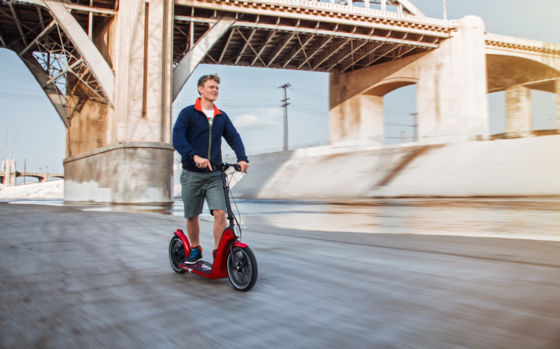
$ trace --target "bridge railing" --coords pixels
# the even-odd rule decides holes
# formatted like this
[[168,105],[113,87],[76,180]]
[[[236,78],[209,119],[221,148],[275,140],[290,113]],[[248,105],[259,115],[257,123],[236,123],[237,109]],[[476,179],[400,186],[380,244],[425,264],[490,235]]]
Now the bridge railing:
[[459,24],[459,20],[448,20],[410,15],[409,14],[392,12],[346,5],[312,1],[308,0],[221,0],[217,0],[227,4],[260,3],[289,8],[289,7],[306,8],[315,11],[336,12],[354,15],[359,15],[371,17],[381,18],[389,20],[405,21],[425,25],[429,25],[447,28],[456,28]]
[[533,48],[539,51],[544,51],[542,52],[558,55],[560,55],[560,44],[539,41],[527,39],[519,38],[496,34],[487,33],[485,36],[486,43],[495,46],[503,46],[520,49],[525,49],[525,50]]

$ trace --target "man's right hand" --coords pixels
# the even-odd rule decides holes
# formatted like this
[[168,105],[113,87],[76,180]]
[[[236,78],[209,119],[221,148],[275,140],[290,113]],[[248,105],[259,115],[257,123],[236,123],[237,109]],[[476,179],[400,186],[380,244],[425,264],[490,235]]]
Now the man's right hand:
[[196,163],[198,163],[198,168],[202,168],[201,169],[205,168],[209,168],[210,171],[212,171],[212,168],[209,160],[196,155],[193,156],[193,161]]

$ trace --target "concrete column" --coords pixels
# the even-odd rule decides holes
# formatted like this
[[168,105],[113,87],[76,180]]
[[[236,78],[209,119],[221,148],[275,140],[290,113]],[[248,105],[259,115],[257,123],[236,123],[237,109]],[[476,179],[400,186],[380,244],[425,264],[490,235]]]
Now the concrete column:
[[424,143],[443,143],[456,141],[485,139],[488,135],[487,79],[485,46],[485,27],[481,18],[472,16],[467,16],[460,20],[460,25],[456,33],[453,37],[442,42],[439,49],[433,51],[425,57],[426,62],[419,63],[420,73],[417,88],[417,105],[419,116],[418,122],[419,142]]
[[454,36],[442,42],[438,49],[347,73],[330,75],[329,96],[330,110],[331,144],[348,144],[366,142],[362,132],[363,122],[368,119],[361,106],[374,101],[368,99],[364,102],[362,95],[373,95],[381,97],[397,88],[413,83],[417,84],[418,135],[420,144],[431,144],[486,139],[488,131],[487,83],[486,71],[485,34],[484,24],[479,17],[468,16],[460,20],[460,25]]
[[329,101],[330,103],[329,120],[331,143],[335,146],[351,146],[358,145],[361,139],[360,125],[361,121],[361,102],[359,96],[351,97],[348,92],[348,83],[346,74],[330,74],[330,87],[329,91],[330,95]]
[[366,146],[384,146],[385,141],[384,118],[384,111],[383,98],[382,96],[368,95],[360,95],[360,144]]
[[149,2],[134,0],[122,0],[119,5],[118,21],[117,25],[115,114],[112,118],[110,128],[111,138],[109,144],[125,141],[170,141],[171,125],[171,104],[170,89],[172,66],[171,58],[172,44],[170,29],[172,25],[172,0],[153,0]]
[[16,185],[16,163],[14,159],[10,160],[8,160],[8,167],[10,174],[9,180],[8,180],[7,184],[14,186]]
[[556,81],[555,85],[555,89],[557,104],[557,128],[560,132],[560,78],[557,78]]
[[86,104],[80,113],[72,119],[67,137],[68,149],[65,165],[65,201],[79,202],[86,201],[121,203],[157,203],[166,204],[172,202],[173,158],[173,149],[171,145],[171,107],[173,0],[120,0],[117,16],[110,22],[94,28],[93,41],[115,72],[115,91],[113,107],[96,103]]
[[370,0],[364,0],[364,4],[365,8],[370,8]]
[[3,183],[7,186],[10,185],[10,162],[8,159],[6,162],[2,162],[2,169],[4,173]]
[[516,86],[506,90],[505,93],[506,119],[507,131],[508,137],[514,138],[521,137],[525,137],[530,135],[532,130],[532,116],[531,93],[529,88],[522,86]]
[[387,11],[387,7],[386,0],[381,0],[381,11]]

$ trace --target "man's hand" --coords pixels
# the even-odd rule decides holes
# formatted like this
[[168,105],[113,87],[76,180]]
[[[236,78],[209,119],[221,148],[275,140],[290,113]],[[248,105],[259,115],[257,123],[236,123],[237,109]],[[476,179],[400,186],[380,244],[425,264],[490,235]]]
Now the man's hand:
[[193,156],[193,161],[196,163],[198,163],[198,168],[202,168],[201,169],[205,168],[209,168],[210,171],[212,171],[212,168],[209,160],[196,155]]
[[242,174],[243,173],[247,171],[249,167],[249,164],[245,161],[239,161],[238,163],[241,169]]

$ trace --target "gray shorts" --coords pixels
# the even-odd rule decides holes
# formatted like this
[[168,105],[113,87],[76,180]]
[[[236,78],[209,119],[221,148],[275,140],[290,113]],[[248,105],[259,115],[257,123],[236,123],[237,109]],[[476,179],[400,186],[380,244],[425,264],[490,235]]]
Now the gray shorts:
[[201,214],[203,210],[204,198],[207,201],[211,214],[213,210],[226,210],[226,205],[221,174],[219,171],[209,172],[198,172],[188,171],[183,169],[181,175],[182,197],[184,205],[184,218],[191,218]]

